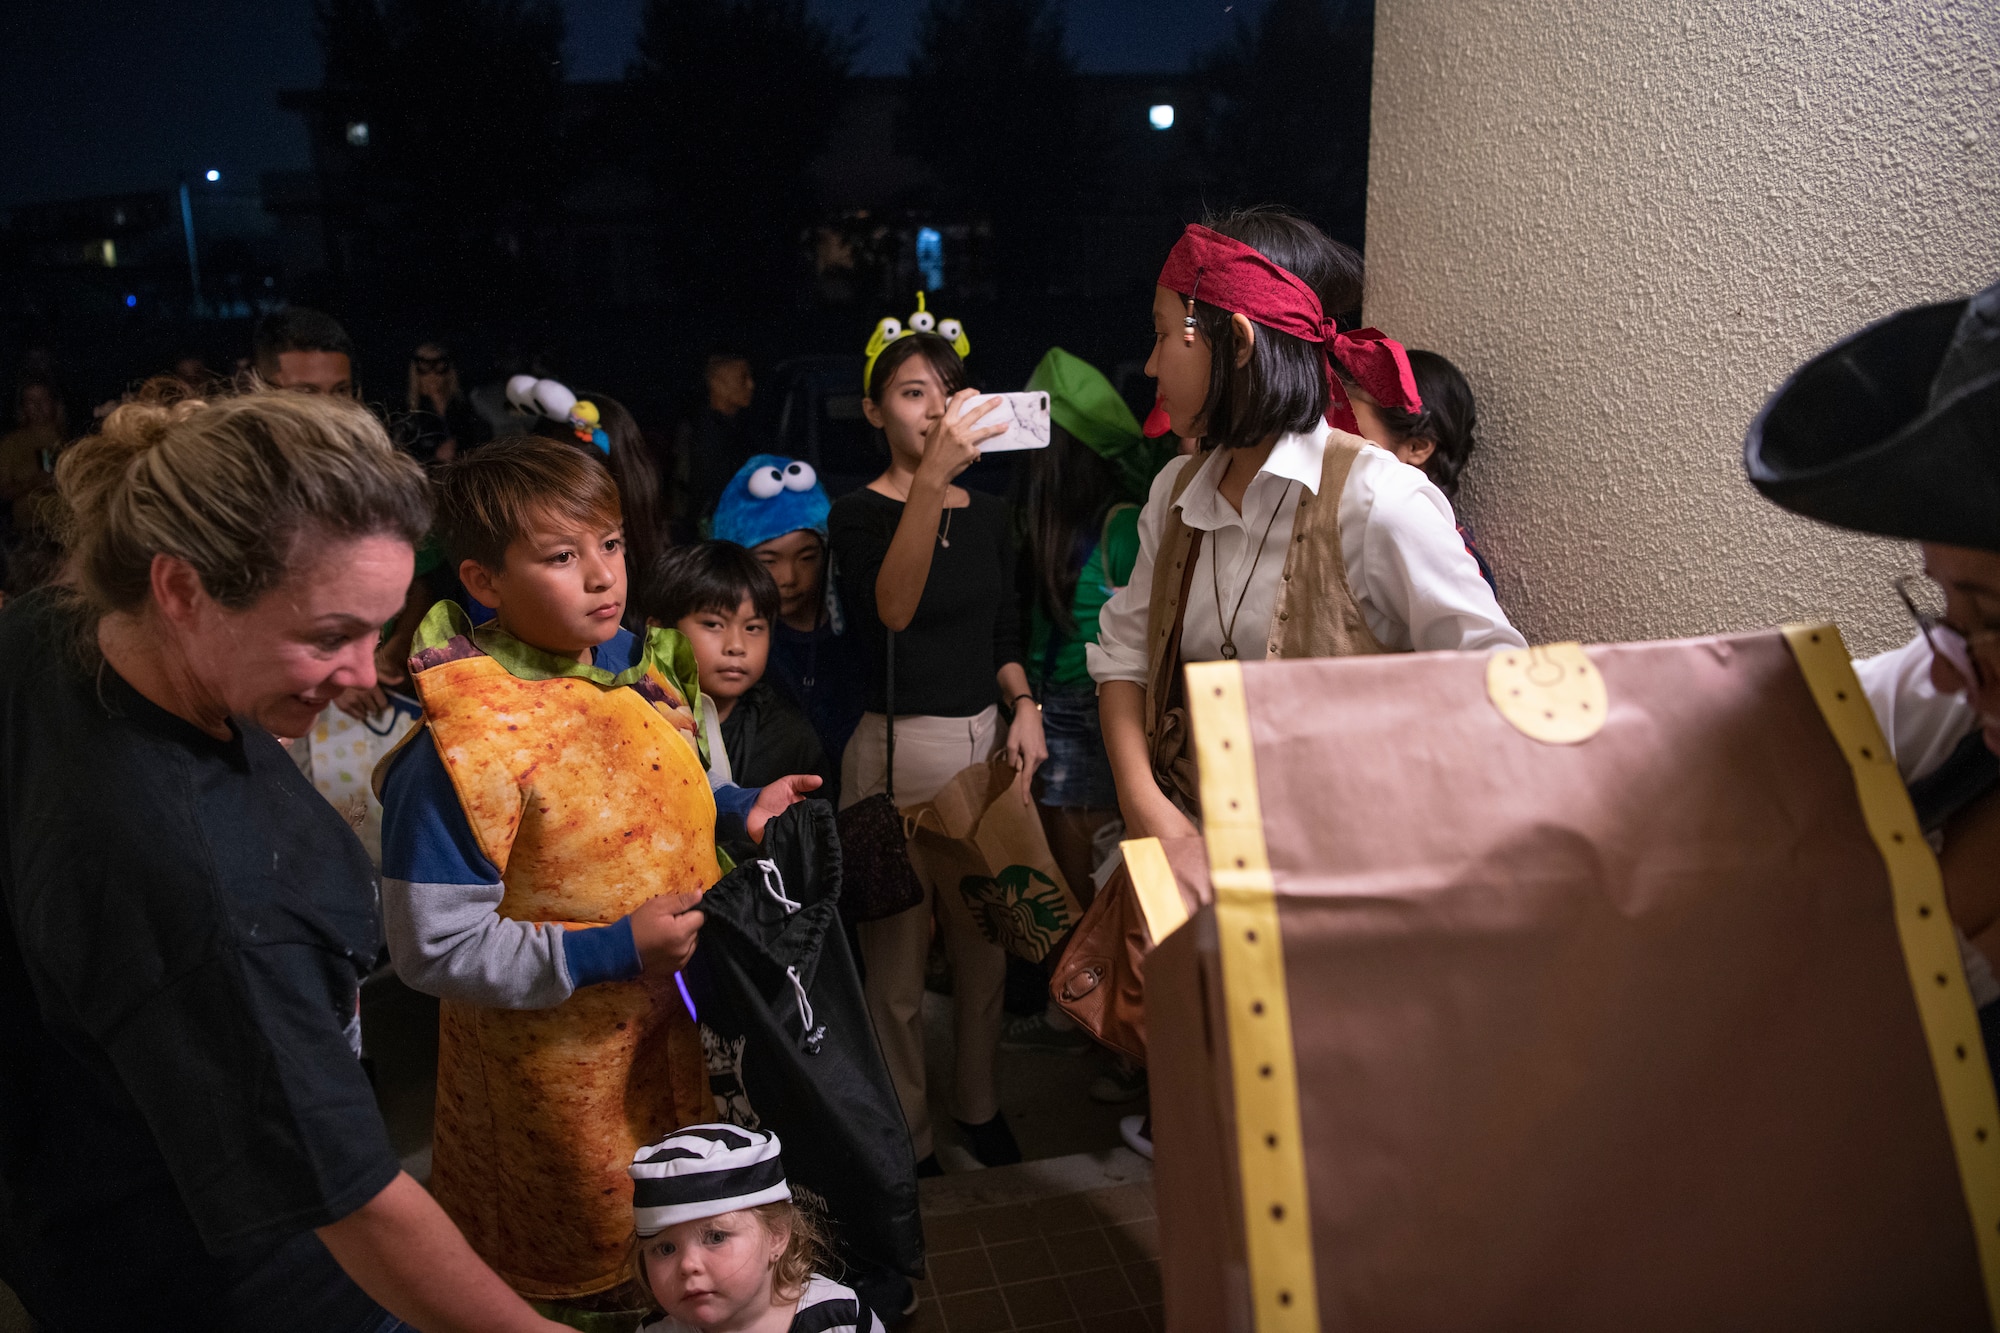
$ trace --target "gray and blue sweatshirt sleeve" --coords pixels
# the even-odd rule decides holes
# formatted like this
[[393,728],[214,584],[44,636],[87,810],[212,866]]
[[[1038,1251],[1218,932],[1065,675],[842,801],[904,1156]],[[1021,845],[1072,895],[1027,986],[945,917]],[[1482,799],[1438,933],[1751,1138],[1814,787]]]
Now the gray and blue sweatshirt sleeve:
[[385,928],[392,962],[402,980],[416,990],[458,1002],[487,1007],[521,1009],[553,1007],[582,986],[637,977],[642,969],[628,918],[602,928],[566,929],[561,924],[517,921],[497,913],[505,890],[498,870],[481,852],[427,727],[402,748],[383,784],[382,891]]

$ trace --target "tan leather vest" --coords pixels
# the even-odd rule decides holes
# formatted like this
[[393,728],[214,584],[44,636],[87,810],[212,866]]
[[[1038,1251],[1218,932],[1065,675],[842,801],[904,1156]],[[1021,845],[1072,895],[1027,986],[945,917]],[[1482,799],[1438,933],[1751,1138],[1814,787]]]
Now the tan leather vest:
[[[1349,583],[1342,553],[1338,515],[1340,499],[1354,461],[1367,441],[1336,429],[1327,438],[1318,493],[1302,489],[1288,540],[1279,592],[1266,634],[1266,659],[1346,656],[1388,652],[1368,628]],[[1173,483],[1153,569],[1148,618],[1147,741],[1152,750],[1173,704],[1173,687],[1181,664],[1176,629],[1190,587],[1195,531],[1183,522],[1176,502],[1207,459],[1198,456],[1183,467]]]
[[[622,1282],[632,1221],[629,1165],[634,1151],[680,1126],[714,1117],[699,1034],[668,974],[589,986],[549,1010],[506,1010],[443,1002],[431,1191],[481,1256],[519,1293],[540,1298],[575,1297],[609,1289]],[[498,912],[509,919],[561,923],[569,930],[614,923],[657,893],[703,891],[720,877],[713,841],[715,804],[697,754],[640,691],[579,678],[521,679],[484,653],[419,670],[414,678],[435,743],[481,851],[499,868],[506,890]]]

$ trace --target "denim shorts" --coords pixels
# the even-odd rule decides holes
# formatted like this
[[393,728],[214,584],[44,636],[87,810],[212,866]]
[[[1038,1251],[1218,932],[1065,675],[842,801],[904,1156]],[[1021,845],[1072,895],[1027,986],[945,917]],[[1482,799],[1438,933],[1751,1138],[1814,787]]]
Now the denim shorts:
[[1040,804],[1053,807],[1116,807],[1116,790],[1102,737],[1098,705],[1094,690],[1046,687],[1042,701],[1042,721],[1049,755],[1037,774],[1041,782]]

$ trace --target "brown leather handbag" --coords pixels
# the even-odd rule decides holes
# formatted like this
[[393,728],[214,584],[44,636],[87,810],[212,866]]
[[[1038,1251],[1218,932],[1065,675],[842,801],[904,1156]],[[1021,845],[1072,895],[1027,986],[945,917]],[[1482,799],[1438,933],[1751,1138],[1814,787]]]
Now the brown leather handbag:
[[[1163,936],[1212,898],[1204,842],[1198,835],[1163,839],[1135,839],[1123,843],[1124,861],[1086,910],[1051,980],[1051,997],[1070,1017],[1103,1044],[1143,1065],[1146,1060],[1144,970],[1146,957],[1157,943],[1155,926]],[[1134,879],[1135,862],[1142,880],[1151,876],[1152,895],[1143,892]],[[1177,901],[1165,898],[1164,874],[1170,874]]]

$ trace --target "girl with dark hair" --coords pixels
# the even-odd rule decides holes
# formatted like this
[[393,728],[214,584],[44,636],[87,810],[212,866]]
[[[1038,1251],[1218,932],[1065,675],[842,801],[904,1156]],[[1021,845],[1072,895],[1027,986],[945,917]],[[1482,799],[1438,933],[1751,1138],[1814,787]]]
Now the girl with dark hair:
[[[890,466],[868,486],[834,502],[828,520],[840,597],[867,672],[867,708],[843,756],[840,800],[848,806],[893,786],[895,801],[906,806],[930,800],[957,772],[1001,754],[1019,772],[1015,788],[1023,802],[1046,752],[1040,713],[1021,662],[1013,544],[1003,502],[953,484],[1002,427],[983,420],[995,403],[967,408],[963,329],[920,308],[905,331],[901,321],[884,319],[871,342],[863,412],[889,443]],[[942,880],[913,845],[909,856],[926,895],[920,906],[858,926],[868,1004],[912,1137],[920,1174],[937,1174],[927,1100],[922,1019],[923,976],[934,912],[954,976],[956,1114],[970,1152],[987,1166],[1019,1161],[1019,1150],[997,1104],[996,1067],[1006,955],[982,934],[954,880]],[[895,773],[887,774],[889,633],[894,633]],[[1003,725],[999,702],[1013,712]]]
[[[1463,469],[1476,446],[1477,412],[1473,394],[1463,374],[1447,359],[1434,351],[1410,350],[1407,355],[1422,402],[1414,411],[1380,404],[1343,374],[1343,383],[1363,437],[1389,451],[1406,464],[1421,469],[1455,507]],[[1471,528],[1461,520],[1456,528],[1489,587],[1498,588],[1490,566],[1476,546]]]
[[623,510],[628,572],[634,586],[645,577],[667,544],[660,511],[661,481],[658,466],[635,418],[622,404],[606,395],[596,394],[589,397],[599,407],[599,423],[610,445],[606,460],[616,482]]
[[1326,313],[1358,306],[1360,258],[1289,213],[1253,209],[1188,228],[1162,270],[1154,302],[1155,345],[1147,366],[1161,394],[1147,429],[1202,439],[1202,453],[1170,462],[1155,480],[1139,525],[1141,548],[1130,582],[1107,603],[1088,654],[1123,816],[1131,836],[1192,834],[1200,811],[1180,694],[1181,663],[1214,659],[1330,656],[1397,651],[1523,646],[1456,533],[1449,504],[1428,478],[1362,438],[1336,365],[1378,404],[1414,412],[1422,406],[1403,347],[1371,328],[1342,333]]
[[1086,646],[1097,639],[1099,613],[1113,592],[1127,583],[1139,553],[1139,504],[1170,451],[1146,439],[1129,408],[1101,372],[1060,348],[1052,348],[1040,362],[1026,386],[1050,395],[1051,447],[1030,453],[1024,462],[1019,510],[1029,609],[1027,670],[1042,703],[1049,757],[1042,769],[1041,813],[1056,860],[1080,895],[1088,897],[1094,835],[1117,814],[1116,790],[1101,733],[1096,688],[1087,667]]

